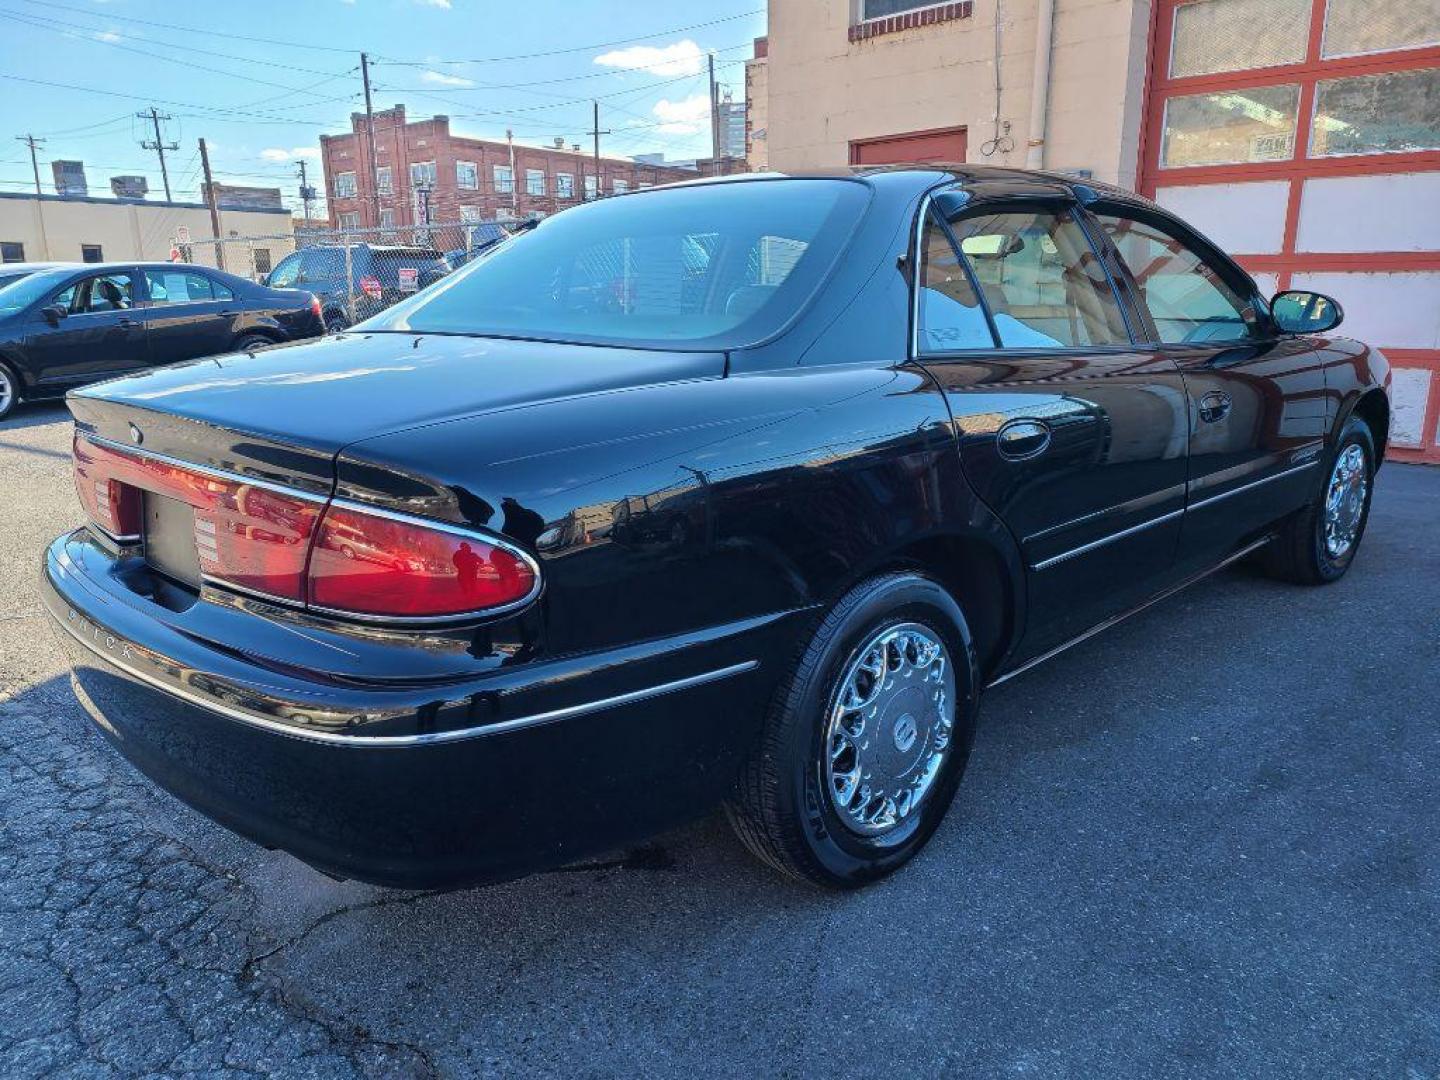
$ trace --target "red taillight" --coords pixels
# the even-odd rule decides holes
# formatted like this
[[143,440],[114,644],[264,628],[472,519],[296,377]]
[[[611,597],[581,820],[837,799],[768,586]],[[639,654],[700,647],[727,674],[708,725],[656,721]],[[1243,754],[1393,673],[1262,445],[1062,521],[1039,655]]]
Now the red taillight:
[[91,520],[116,539],[138,538],[143,528],[144,492],[175,499],[193,508],[196,551],[202,574],[213,581],[332,612],[398,620],[480,614],[514,606],[532,597],[539,588],[534,563],[505,544],[417,519],[374,512],[352,505],[330,505],[324,500],[95,443],[77,436],[74,442],[74,474],[77,492]]
[[322,317],[322,306],[319,298],[313,294],[311,294],[309,305],[310,312],[317,317]]
[[418,618],[443,617],[510,607],[529,598],[536,591],[537,579],[531,564],[517,553],[472,535],[433,527],[411,519],[380,516],[353,507],[332,505],[324,516],[311,557],[309,580],[311,606],[363,615]]
[[382,296],[383,292],[382,285],[379,279],[373,276],[366,276],[360,277],[359,284],[362,291],[368,298],[379,300]]
[[209,577],[244,589],[294,601],[303,601],[304,571],[310,540],[324,507],[324,501],[278,491],[261,484],[219,475],[102,445],[77,437],[74,445],[75,481],[80,500],[92,519],[114,538],[139,536],[144,492],[177,500],[193,508],[195,541],[201,573]]

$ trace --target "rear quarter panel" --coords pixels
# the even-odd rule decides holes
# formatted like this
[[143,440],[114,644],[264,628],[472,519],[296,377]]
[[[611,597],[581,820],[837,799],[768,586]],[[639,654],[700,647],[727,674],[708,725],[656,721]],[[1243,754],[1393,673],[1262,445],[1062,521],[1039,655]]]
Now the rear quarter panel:
[[485,414],[361,441],[342,452],[337,462],[337,495],[406,506],[416,512],[499,531],[538,553],[544,568],[544,651],[562,653],[610,647],[821,604],[904,544],[954,528],[970,511],[944,401],[921,371],[850,367],[751,374],[654,385]]

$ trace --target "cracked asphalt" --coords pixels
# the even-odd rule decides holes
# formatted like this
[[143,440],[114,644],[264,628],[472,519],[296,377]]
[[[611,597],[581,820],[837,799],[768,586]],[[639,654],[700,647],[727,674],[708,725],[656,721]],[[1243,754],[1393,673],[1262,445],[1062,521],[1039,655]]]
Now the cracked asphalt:
[[856,895],[831,896],[780,880],[751,860],[718,819],[663,836],[639,851],[498,887],[435,896],[336,882],[228,834],[152,787],[101,742],[75,702],[35,594],[36,553],[79,515],[68,477],[68,416],[60,406],[23,408],[0,436],[0,824],[0,1076],[776,1075],[1289,1076],[1440,1077],[1440,554],[1440,469],[1388,465],[1380,475],[1369,535],[1350,576],[1334,587],[1309,590],[1269,582],[1244,567],[1211,579],[988,696],[969,772],[950,816],[926,854],[895,878]]

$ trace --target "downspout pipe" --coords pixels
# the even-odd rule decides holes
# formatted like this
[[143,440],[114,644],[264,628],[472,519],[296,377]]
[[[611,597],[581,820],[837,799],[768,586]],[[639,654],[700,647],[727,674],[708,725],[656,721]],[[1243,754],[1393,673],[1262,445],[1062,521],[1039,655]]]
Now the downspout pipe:
[[1045,151],[1053,33],[1054,0],[1038,0],[1034,61],[1032,79],[1031,106],[1026,162],[1026,168],[1041,169],[1045,167]]

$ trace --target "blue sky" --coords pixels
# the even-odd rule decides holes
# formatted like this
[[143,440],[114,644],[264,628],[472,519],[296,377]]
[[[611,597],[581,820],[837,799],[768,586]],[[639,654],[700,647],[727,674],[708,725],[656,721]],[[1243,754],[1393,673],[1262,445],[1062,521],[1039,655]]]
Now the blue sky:
[[12,137],[30,132],[47,140],[40,151],[42,186],[50,191],[49,159],[83,159],[92,193],[107,193],[111,174],[145,173],[153,194],[163,191],[155,155],[137,145],[154,134],[134,113],[153,104],[174,117],[164,125],[165,139],[181,146],[167,156],[175,198],[198,198],[200,169],[196,139],[206,137],[217,181],[280,186],[294,202],[296,162],[308,159],[318,174],[318,135],[349,130],[349,112],[363,108],[358,67],[361,49],[371,54],[376,109],[403,101],[411,118],[446,113],[456,133],[498,138],[512,127],[517,141],[540,144],[559,136],[588,145],[592,97],[601,100],[602,152],[619,156],[658,151],[677,159],[710,153],[705,55],[716,53],[717,80],[743,98],[743,61],[764,29],[763,0],[511,0],[252,0],[248,3],[172,5],[141,0],[0,0],[0,191],[22,191],[33,185],[27,148]]

